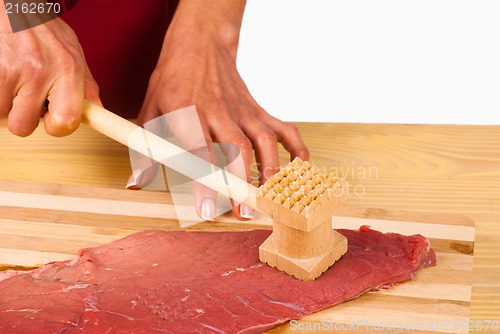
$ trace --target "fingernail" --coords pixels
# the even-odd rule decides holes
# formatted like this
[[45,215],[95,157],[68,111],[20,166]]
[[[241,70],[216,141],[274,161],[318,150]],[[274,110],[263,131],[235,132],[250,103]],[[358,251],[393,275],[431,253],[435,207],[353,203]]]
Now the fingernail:
[[202,219],[212,221],[215,216],[215,204],[214,200],[210,198],[206,198],[202,203],[201,211],[201,215]]
[[127,189],[135,190],[139,190],[140,188],[138,185],[141,180],[143,175],[142,172],[140,174],[139,172],[137,178],[135,178],[134,173],[131,175],[127,183],[126,188]]
[[242,218],[246,218],[249,219],[253,218],[254,214],[254,212],[252,208],[243,204],[241,204],[240,207],[240,215]]

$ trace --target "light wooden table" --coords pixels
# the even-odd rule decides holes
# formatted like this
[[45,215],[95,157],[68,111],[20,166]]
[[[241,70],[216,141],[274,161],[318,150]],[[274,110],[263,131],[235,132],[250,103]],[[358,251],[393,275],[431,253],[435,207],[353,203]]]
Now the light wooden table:
[[[318,165],[332,168],[349,181],[351,192],[346,206],[355,206],[441,213],[460,213],[476,221],[476,230],[471,315],[471,320],[500,319],[500,126],[405,125],[363,124],[300,123],[298,126],[311,152],[311,160]],[[117,188],[124,188],[130,173],[128,149],[83,126],[73,135],[65,138],[53,138],[45,135],[41,127],[29,138],[18,138],[7,132],[5,120],[0,120],[0,179],[6,180],[43,182]],[[287,162],[288,154],[281,149],[280,153],[282,165]]]

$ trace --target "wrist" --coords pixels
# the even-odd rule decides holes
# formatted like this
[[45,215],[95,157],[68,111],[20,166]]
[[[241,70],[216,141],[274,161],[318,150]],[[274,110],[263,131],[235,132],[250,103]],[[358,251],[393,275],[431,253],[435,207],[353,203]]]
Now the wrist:
[[188,46],[192,49],[203,49],[215,47],[219,49],[225,50],[236,56],[242,19],[245,6],[245,1],[241,0],[220,0],[216,1],[198,0],[181,0],[166,35],[164,45],[168,44],[170,49],[174,45],[182,48],[182,44]]

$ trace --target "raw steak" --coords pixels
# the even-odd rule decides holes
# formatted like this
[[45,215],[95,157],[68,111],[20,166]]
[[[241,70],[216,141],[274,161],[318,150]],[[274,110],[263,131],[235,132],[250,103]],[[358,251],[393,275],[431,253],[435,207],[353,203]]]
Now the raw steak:
[[313,282],[300,281],[258,261],[258,247],[271,233],[267,230],[231,232],[144,231],[97,248],[80,250],[77,260],[50,263],[30,272],[7,271],[0,274],[0,333],[231,333],[250,333],[261,332],[288,321],[356,297],[367,291],[390,287],[396,283],[411,280],[420,268],[435,265],[435,254],[426,238],[420,235],[407,236],[391,233],[383,234],[364,225],[358,230],[338,230],[348,238],[349,251],[331,268]]

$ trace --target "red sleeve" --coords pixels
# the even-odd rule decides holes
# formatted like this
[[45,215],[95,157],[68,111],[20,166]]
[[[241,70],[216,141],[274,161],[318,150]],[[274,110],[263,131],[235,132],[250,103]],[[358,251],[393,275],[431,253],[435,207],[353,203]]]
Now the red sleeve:
[[87,62],[92,74],[99,85],[102,101],[106,108],[124,117],[136,117],[143,102],[150,76],[156,64],[167,27],[176,5],[176,1],[158,0],[143,1],[139,0],[82,0],[72,9],[61,17],[73,28],[77,35],[83,48]]

